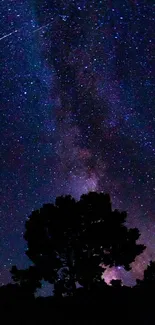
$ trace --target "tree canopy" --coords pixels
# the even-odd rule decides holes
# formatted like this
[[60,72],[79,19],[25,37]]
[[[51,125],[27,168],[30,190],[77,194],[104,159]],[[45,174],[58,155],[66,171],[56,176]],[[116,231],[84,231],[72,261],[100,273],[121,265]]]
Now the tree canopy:
[[137,287],[152,289],[154,290],[155,286],[155,261],[150,261],[150,264],[149,264],[144,272],[144,276],[142,280],[137,279]]
[[[91,192],[82,196],[78,202],[70,196],[65,196],[57,197],[54,204],[45,204],[38,210],[32,212],[25,225],[25,232],[24,237],[27,242],[27,248],[26,253],[35,266],[28,271],[18,270],[14,267],[12,270],[13,278],[16,282],[23,281],[23,276],[32,288],[40,286],[40,279],[43,279],[55,285],[55,292],[62,294],[63,293],[73,294],[76,289],[76,281],[85,288],[90,289],[92,286],[101,282],[101,276],[104,270],[102,265],[109,266],[124,266],[125,270],[130,270],[130,264],[134,261],[136,256],[142,253],[145,247],[136,242],[140,235],[137,228],[132,229],[128,229],[125,224],[127,213],[116,210],[112,210],[112,206],[109,194]],[[33,282],[34,274],[38,276]]]

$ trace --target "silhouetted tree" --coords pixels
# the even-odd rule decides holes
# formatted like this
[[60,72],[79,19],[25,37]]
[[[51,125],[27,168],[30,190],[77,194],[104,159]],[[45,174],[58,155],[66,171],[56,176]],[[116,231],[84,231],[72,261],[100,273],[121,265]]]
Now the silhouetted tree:
[[26,286],[23,289],[23,287],[16,283],[16,284],[9,283],[9,284],[1,286],[0,289],[0,307],[2,303],[4,305],[9,303],[10,304],[15,304],[18,302],[22,303],[23,302],[25,301],[25,298],[29,300],[32,300],[34,297],[31,292],[30,293]]
[[[55,284],[55,294],[61,295],[63,293],[73,294],[76,289],[75,282],[77,281],[85,288],[90,289],[96,284],[101,282],[101,275],[103,271],[101,264],[107,265],[111,267],[121,265],[130,270],[130,263],[144,250],[144,246],[136,244],[136,240],[140,237],[138,229],[128,229],[125,225],[127,214],[116,210],[112,211],[110,196],[107,194],[90,192],[89,194],[82,195],[79,201],[76,202],[71,196],[60,197],[56,198],[55,204],[46,204],[40,209],[33,212],[26,222],[26,229],[24,237],[27,241],[28,247],[26,254],[33,262],[39,275],[45,280]],[[13,272],[17,279],[21,278],[21,273]]]
[[122,281],[119,279],[112,279],[110,283],[114,288],[120,288],[122,285]]
[[13,299],[15,300],[16,298],[20,296],[20,288],[18,284],[14,284],[8,283],[10,284],[0,286],[0,302],[13,301]]
[[144,287],[149,289],[152,288],[150,289],[155,289],[155,262],[151,261],[149,265],[148,265],[146,270],[144,272],[144,276],[143,280],[139,280],[139,279],[136,280],[137,284],[137,287]]
[[12,266],[11,272],[12,276],[12,279],[18,284],[25,295],[31,295],[33,296],[37,288],[41,288],[41,280],[42,276],[39,274],[38,269],[34,266],[30,266],[28,269],[20,270],[15,266]]
[[139,237],[139,233],[138,229],[127,229],[124,224],[127,216],[126,212],[120,212],[117,210],[112,211],[110,196],[107,194],[93,192],[85,195],[82,195],[80,200],[77,204],[78,208],[78,212],[81,217],[82,230],[80,234],[80,239],[76,251],[75,266],[79,283],[84,286],[90,287],[95,282],[101,281],[101,275],[103,271],[101,264],[112,266],[116,266],[123,265],[127,271],[130,269],[130,264],[135,258],[139,254],[143,251],[144,247],[143,245],[137,245],[136,241]]

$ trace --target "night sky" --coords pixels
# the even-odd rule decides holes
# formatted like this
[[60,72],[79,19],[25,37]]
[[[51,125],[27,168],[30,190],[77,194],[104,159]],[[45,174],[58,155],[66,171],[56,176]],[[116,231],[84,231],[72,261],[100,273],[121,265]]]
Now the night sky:
[[39,208],[43,203],[52,202],[57,195],[71,194],[78,199],[82,193],[94,190],[111,193],[113,207],[128,211],[128,224],[139,228],[142,235],[140,240],[147,245],[147,250],[137,260],[130,275],[120,269],[112,270],[109,274],[116,278],[120,275],[130,284],[135,277],[141,276],[143,270],[150,259],[155,259],[155,113],[153,91],[153,61],[154,41],[153,36],[155,28],[153,9],[153,0],[115,0],[95,1],[81,0],[0,0],[0,108],[1,112],[0,145],[1,156],[0,161],[0,200],[1,204],[0,231],[0,283],[7,283],[10,279],[9,270],[14,263],[19,267],[26,267],[29,263],[24,254],[26,244],[23,239],[24,226],[26,218],[35,209]]

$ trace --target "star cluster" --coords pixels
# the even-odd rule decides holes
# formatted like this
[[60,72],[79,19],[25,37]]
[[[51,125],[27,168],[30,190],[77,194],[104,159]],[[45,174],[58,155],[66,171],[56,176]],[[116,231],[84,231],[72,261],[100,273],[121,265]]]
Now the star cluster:
[[9,270],[12,263],[22,267],[29,263],[23,255],[24,247],[23,234],[25,217],[45,202],[52,201],[58,195],[71,193],[76,199],[83,193],[94,190],[110,192],[114,208],[124,209],[128,211],[128,224],[139,228],[142,235],[140,240],[147,245],[147,250],[133,265],[132,276],[122,275],[123,270],[114,270],[114,278],[118,277],[118,272],[129,283],[133,281],[133,277],[140,276],[149,259],[154,259],[155,198],[155,120],[153,106],[153,50],[153,34],[154,28],[153,1],[135,0],[120,1],[54,0],[48,1],[38,0],[34,2],[26,0],[12,1],[1,1],[0,8],[1,18],[0,27],[1,33],[0,38],[1,104],[1,176],[0,267],[2,283],[9,281]]

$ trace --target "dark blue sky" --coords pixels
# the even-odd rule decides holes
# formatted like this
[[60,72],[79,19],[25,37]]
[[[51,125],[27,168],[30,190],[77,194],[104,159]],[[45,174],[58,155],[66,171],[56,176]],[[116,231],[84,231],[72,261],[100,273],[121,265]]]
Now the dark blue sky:
[[153,33],[154,29],[153,1],[130,0],[126,1],[66,1],[29,1],[1,1],[0,8],[1,19],[0,26],[0,71],[1,147],[1,199],[0,240],[0,261],[1,283],[6,283],[9,279],[9,269],[13,263],[23,268],[29,262],[24,255],[25,245],[23,235],[25,218],[35,209],[40,207],[44,202],[52,201],[57,195],[70,193],[77,198],[84,192],[94,190],[110,192],[114,206],[128,211],[130,226],[139,226],[144,241],[148,248],[143,257],[139,258],[133,268],[133,275],[139,275],[149,259],[155,258],[155,241],[154,237],[155,219],[155,126],[153,94],[154,81],[153,76]]

